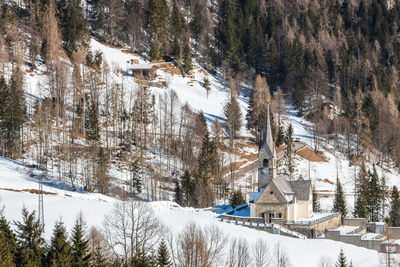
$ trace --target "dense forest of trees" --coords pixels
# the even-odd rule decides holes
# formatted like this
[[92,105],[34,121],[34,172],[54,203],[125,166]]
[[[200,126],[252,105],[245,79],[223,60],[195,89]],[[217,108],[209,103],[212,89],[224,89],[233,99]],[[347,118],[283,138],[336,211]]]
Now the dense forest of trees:
[[[289,175],[294,171],[291,162],[291,132],[282,126],[281,117],[285,111],[284,95],[290,94],[299,112],[314,123],[314,150],[318,151],[323,141],[329,142],[355,162],[374,153],[376,164],[392,161],[398,166],[400,162],[399,80],[400,60],[399,18],[400,1],[315,1],[291,2],[274,0],[262,1],[252,0],[244,1],[222,0],[212,2],[201,0],[109,0],[22,0],[14,3],[2,2],[0,9],[0,155],[18,158],[29,152],[40,168],[57,170],[60,179],[70,182],[72,186],[83,185],[85,190],[109,193],[110,184],[109,166],[116,159],[126,162],[122,167],[131,176],[126,186],[129,196],[136,196],[144,190],[149,200],[163,199],[163,189],[171,176],[176,180],[176,200],[183,205],[206,206],[228,194],[228,183],[223,178],[223,169],[228,163],[232,189],[235,181],[235,162],[220,151],[227,151],[234,155],[235,140],[241,127],[245,126],[254,133],[256,143],[260,142],[265,120],[265,108],[268,101],[275,116],[271,116],[274,138],[277,145],[286,144],[285,156]],[[204,115],[193,111],[188,105],[180,103],[178,95],[174,91],[158,96],[151,95],[148,87],[138,84],[128,105],[122,99],[129,90],[122,84],[109,78],[114,67],[103,62],[101,53],[88,51],[89,40],[92,36],[102,41],[121,46],[125,44],[148,59],[172,61],[184,75],[190,75],[193,58],[211,72],[219,72],[230,91],[224,110],[226,124],[220,125],[217,120],[212,130],[207,129]],[[33,71],[41,64],[46,64],[46,83],[38,86],[43,89],[43,99],[27,106],[23,91],[23,68]],[[240,85],[253,83],[246,123],[240,120],[241,112],[237,100],[240,94]],[[357,200],[370,210],[379,204],[364,197],[365,192],[359,191]],[[149,161],[148,150],[160,155],[159,164]],[[161,154],[166,156],[169,174],[163,173]],[[367,182],[373,187],[376,183],[369,178]],[[142,179],[146,172],[152,179]],[[223,129],[230,142],[224,140]],[[369,213],[372,218],[380,217]]]

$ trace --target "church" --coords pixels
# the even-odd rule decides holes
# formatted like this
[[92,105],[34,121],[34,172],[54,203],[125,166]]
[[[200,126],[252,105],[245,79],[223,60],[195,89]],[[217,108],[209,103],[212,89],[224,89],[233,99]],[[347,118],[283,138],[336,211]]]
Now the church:
[[270,223],[274,220],[280,220],[286,223],[295,222],[304,219],[312,217],[313,212],[312,201],[312,185],[310,180],[296,179],[291,179],[286,175],[277,175],[277,163],[275,145],[272,136],[270,121],[269,106],[269,102],[267,105],[266,122],[263,137],[258,154],[258,192],[251,193],[250,200],[250,217],[261,217],[265,218],[266,222]]

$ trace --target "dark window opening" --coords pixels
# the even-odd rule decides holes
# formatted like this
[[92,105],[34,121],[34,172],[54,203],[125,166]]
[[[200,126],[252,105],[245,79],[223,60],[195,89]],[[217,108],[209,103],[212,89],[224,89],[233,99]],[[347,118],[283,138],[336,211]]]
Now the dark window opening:
[[274,218],[274,213],[275,212],[272,211],[268,212],[268,222],[271,223],[273,218]]
[[273,191],[270,191],[271,196],[273,193]]
[[268,159],[264,159],[263,162],[263,166],[268,166],[268,161],[269,163]]
[[278,218],[282,218],[282,213],[278,213]]

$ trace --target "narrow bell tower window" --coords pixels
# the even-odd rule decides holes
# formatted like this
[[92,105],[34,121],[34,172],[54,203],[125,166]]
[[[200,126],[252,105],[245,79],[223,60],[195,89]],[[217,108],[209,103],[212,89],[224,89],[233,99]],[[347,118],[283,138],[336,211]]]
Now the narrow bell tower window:
[[268,159],[264,159],[263,162],[263,166],[265,166],[263,167],[268,166],[268,161],[269,163]]

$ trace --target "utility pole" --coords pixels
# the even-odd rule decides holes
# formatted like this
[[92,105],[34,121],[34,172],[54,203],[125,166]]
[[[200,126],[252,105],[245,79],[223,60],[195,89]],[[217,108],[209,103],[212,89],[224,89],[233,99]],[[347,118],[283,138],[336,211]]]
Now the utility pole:
[[43,229],[44,232],[44,213],[43,196],[43,185],[42,183],[43,175],[40,175],[39,178],[39,191],[38,195],[39,199],[38,200],[38,215],[41,226]]

